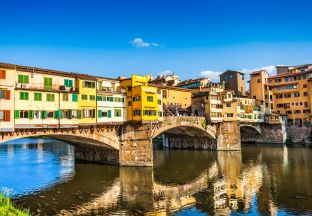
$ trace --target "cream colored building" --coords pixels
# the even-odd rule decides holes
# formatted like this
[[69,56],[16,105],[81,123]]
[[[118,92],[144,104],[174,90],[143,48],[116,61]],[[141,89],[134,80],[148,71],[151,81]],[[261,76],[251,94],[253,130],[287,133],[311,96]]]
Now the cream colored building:
[[7,67],[5,64],[0,64],[0,132],[13,132],[14,130],[14,94],[15,74],[15,69]]
[[98,124],[105,123],[122,123],[127,121],[126,97],[125,90],[121,88],[119,80],[111,79],[98,78],[97,91],[97,111],[98,109],[97,122]]

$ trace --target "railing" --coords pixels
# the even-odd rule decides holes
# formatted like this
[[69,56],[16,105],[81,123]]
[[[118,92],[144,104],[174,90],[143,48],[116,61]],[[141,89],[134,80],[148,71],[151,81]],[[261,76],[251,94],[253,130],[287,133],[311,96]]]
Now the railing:
[[120,93],[124,94],[125,92],[125,90],[120,88],[115,89],[111,87],[99,87],[98,90],[99,92],[108,93]]
[[55,91],[61,91],[74,92],[78,90],[73,87],[67,87],[64,85],[55,85],[47,86],[41,83],[29,83],[25,84],[21,83],[16,83],[15,86],[16,89],[23,89],[27,90],[28,89],[34,90]]

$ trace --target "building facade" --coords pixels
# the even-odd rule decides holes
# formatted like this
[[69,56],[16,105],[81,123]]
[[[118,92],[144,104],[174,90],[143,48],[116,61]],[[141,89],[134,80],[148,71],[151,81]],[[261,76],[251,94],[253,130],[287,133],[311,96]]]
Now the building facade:
[[241,72],[237,71],[228,70],[221,74],[220,75],[220,83],[224,83],[225,87],[225,89],[234,91],[234,94],[237,96],[245,96],[246,94],[246,86],[245,82],[246,82],[245,78],[245,74]]
[[312,88],[311,84],[312,74],[312,65],[308,64],[307,65],[291,66],[277,66],[277,74],[269,77],[265,71],[251,73],[250,88],[251,96],[257,99],[265,102],[265,111],[283,115],[287,115],[287,124],[298,126],[311,125],[311,96]]
[[122,123],[127,121],[126,97],[125,90],[121,88],[119,80],[98,78],[97,85],[97,111],[98,109],[97,122],[98,124],[107,123]]

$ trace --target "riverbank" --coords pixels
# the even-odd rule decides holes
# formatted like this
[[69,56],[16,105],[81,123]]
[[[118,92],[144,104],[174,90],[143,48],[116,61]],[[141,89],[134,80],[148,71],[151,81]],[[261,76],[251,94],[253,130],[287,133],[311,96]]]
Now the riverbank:
[[11,200],[6,196],[2,194],[0,194],[0,215],[3,216],[30,216],[30,215],[27,211],[23,210],[20,210],[14,206]]

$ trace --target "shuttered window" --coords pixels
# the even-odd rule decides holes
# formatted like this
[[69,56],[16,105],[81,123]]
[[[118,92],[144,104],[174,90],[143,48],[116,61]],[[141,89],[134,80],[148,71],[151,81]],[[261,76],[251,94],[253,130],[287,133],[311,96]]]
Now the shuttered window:
[[53,89],[52,88],[52,78],[44,77],[44,89],[49,90]]
[[20,92],[20,100],[28,100],[29,98],[29,93],[27,92]]
[[18,83],[24,84],[28,84],[29,82],[29,75],[23,75],[19,74],[18,77]]
[[76,94],[72,94],[72,100],[73,102],[77,102],[78,100],[78,95]]
[[4,70],[0,70],[0,79],[6,79],[6,71]]
[[34,100],[37,101],[42,101],[42,93],[34,93]]
[[64,80],[64,85],[67,87],[71,87],[69,88],[73,87],[73,80],[65,79]]
[[4,99],[9,100],[10,98],[11,93],[10,90],[0,90],[0,99]]
[[47,101],[50,102],[54,102],[55,100],[55,96],[56,95],[47,93]]
[[81,100],[88,100],[88,95],[81,95]]

